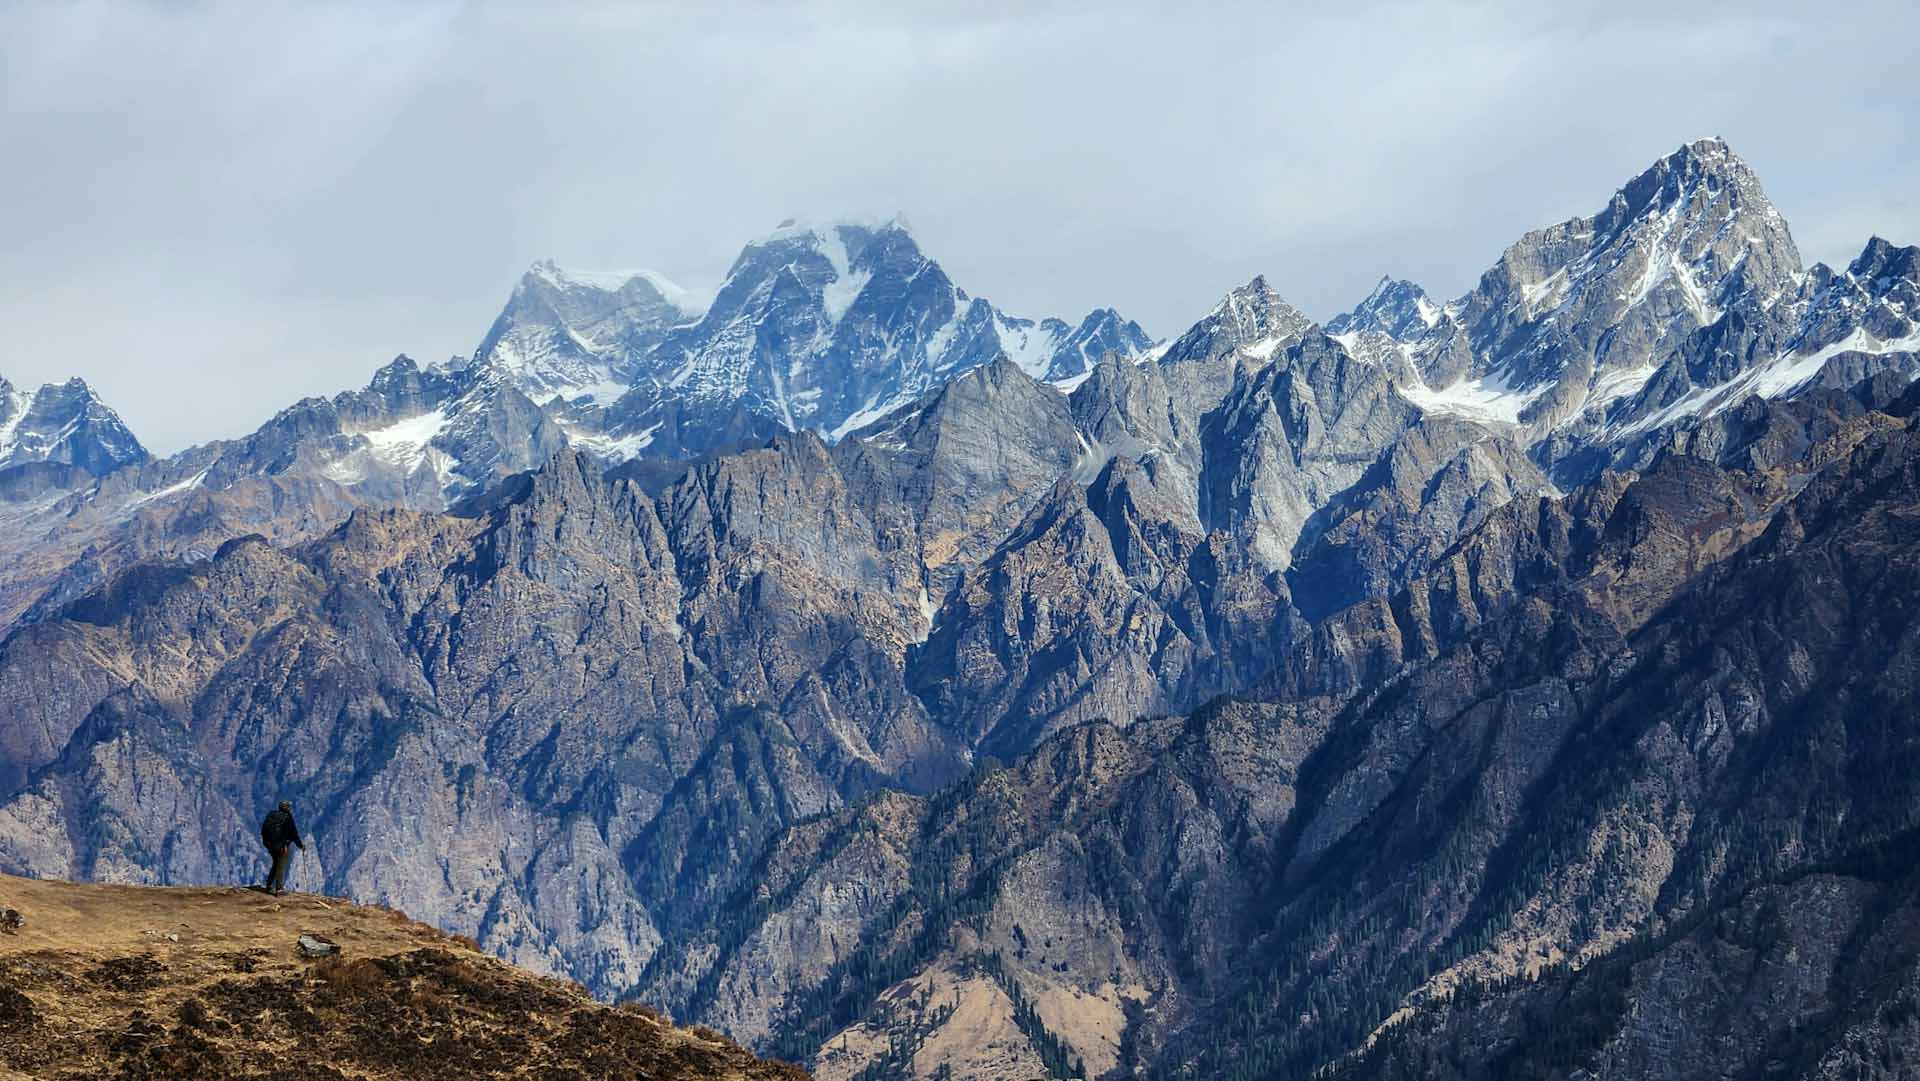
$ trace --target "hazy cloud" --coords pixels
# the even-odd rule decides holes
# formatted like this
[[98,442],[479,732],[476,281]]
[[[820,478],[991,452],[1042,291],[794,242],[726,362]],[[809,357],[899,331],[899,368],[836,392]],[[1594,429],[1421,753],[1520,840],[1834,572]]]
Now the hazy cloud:
[[717,282],[741,243],[790,215],[907,214],[924,247],[965,287],[1021,314],[1070,316],[1110,303],[1161,335],[1178,331],[1255,272],[1322,318],[1356,301],[1384,271],[1457,295],[1523,230],[1598,209],[1619,183],[1690,137],[1721,133],[1755,166],[1810,260],[1847,261],[1871,233],[1920,243],[1920,68],[1910,58],[1920,19],[1909,5],[1338,5],[1319,15],[1251,2],[1209,7],[1010,5],[932,11],[912,5],[75,5],[9,7],[0,16],[0,323],[0,374],[26,384],[83,374],[160,451],[247,430],[296,397],[353,387],[397,351],[429,360],[472,349],[525,265],[546,255],[579,268],[648,266],[695,285]]

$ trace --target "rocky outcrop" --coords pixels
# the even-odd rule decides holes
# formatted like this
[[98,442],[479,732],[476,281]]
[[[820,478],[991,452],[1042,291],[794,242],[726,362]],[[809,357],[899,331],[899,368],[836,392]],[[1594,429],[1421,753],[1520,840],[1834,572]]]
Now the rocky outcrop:
[[1079,461],[1081,440],[1066,396],[1026,375],[1012,361],[1002,360],[975,369],[920,401],[882,420],[834,449],[835,460],[863,505],[892,544],[906,544],[926,572],[927,604],[937,604],[961,569],[972,566],[996,548],[1046,491]]

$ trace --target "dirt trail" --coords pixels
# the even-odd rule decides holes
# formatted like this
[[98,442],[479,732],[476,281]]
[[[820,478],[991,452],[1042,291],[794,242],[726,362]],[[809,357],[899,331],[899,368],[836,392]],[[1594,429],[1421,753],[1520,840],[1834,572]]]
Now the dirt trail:
[[[565,1078],[799,1078],[798,1070],[760,1061],[716,1035],[675,1029],[639,1007],[611,1007],[594,1001],[576,986],[526,973],[394,911],[300,893],[276,897],[242,888],[154,888],[39,881],[0,875],[0,906],[20,910],[26,922],[18,934],[0,934],[0,1078],[215,1078],[332,1079],[516,1077]],[[301,933],[321,936],[341,946],[339,958],[304,960],[294,946]]]

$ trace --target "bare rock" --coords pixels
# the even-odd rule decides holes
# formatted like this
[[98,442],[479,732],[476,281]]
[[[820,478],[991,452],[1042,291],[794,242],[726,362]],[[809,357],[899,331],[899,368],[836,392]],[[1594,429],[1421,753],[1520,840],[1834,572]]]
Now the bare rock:
[[296,951],[302,958],[313,959],[336,955],[341,952],[340,946],[327,937],[303,932],[296,941]]

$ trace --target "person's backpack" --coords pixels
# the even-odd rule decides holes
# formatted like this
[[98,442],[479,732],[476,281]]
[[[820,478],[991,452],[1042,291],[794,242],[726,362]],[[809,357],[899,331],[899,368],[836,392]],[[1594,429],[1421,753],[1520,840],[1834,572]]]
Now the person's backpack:
[[291,816],[283,811],[277,809],[265,817],[261,829],[262,842],[270,849],[277,848],[290,843],[287,835]]

